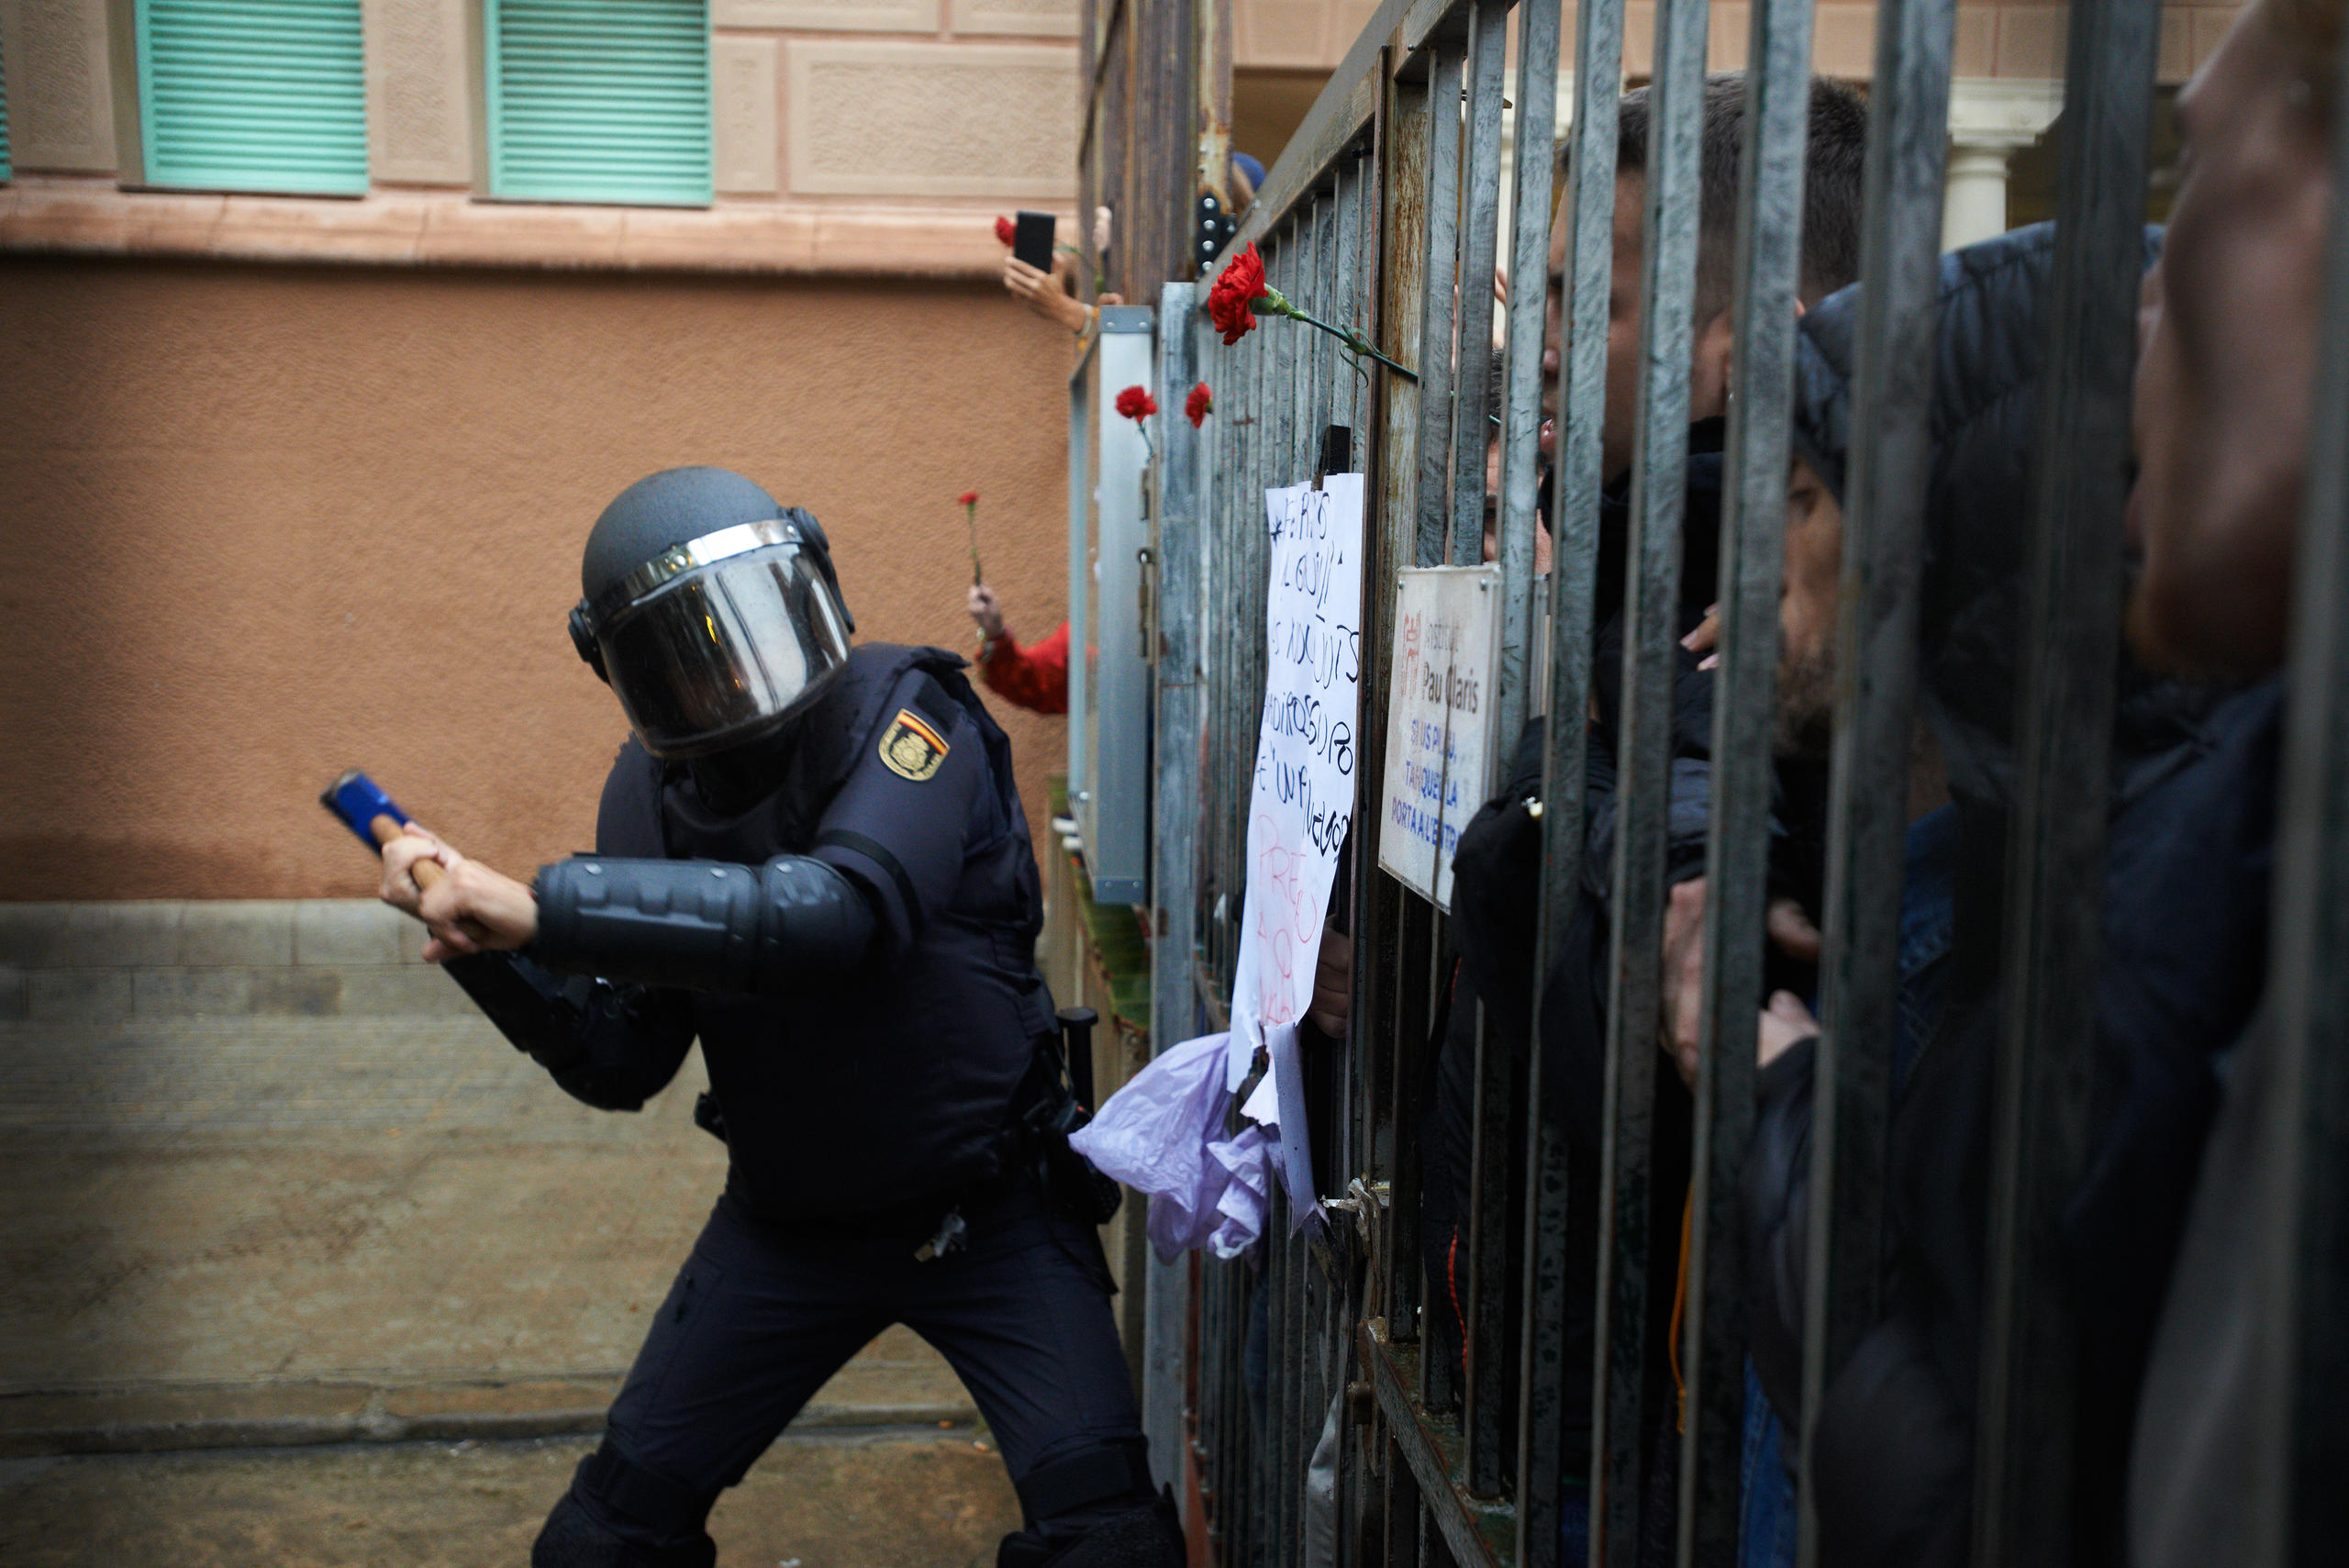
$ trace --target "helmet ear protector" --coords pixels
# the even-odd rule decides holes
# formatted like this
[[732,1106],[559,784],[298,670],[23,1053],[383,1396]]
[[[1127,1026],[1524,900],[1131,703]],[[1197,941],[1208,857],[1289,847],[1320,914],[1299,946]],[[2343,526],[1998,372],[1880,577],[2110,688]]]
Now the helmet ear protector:
[[[840,589],[836,571],[829,557],[828,538],[818,521],[802,507],[779,507],[777,518],[796,528],[804,542],[812,545],[814,560],[850,632],[855,629],[855,621]],[[576,653],[608,686],[610,679],[587,599],[584,597],[568,614],[567,626]]]
[[804,508],[792,506],[781,508],[778,516],[798,527],[804,539],[812,544],[818,567],[829,589],[850,632],[855,631],[854,618],[840,588],[836,572],[829,556],[829,539],[820,523]]
[[569,632],[575,650],[583,661],[608,685],[609,680],[600,646],[590,629],[586,601],[583,598],[580,604],[570,610],[567,622]]

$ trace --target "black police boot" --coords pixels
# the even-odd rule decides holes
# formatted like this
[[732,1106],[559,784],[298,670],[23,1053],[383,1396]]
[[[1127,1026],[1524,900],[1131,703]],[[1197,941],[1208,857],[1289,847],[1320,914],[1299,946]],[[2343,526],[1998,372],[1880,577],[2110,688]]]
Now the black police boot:
[[571,1493],[566,1492],[549,1516],[531,1549],[530,1568],[713,1568],[716,1560],[715,1544],[706,1536],[694,1547],[663,1551],[651,1550],[623,1540],[594,1518]]
[[1185,1568],[1187,1560],[1177,1509],[1169,1490],[1152,1501],[1077,1528],[1082,1533],[1070,1533],[1065,1524],[1041,1532],[1022,1530],[1005,1537],[999,1548],[996,1568]]

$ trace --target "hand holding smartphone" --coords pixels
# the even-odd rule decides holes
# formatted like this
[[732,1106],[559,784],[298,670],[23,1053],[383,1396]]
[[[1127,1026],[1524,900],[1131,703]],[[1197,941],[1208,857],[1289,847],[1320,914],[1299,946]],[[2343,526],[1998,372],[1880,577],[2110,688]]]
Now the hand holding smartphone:
[[1049,272],[1052,270],[1056,217],[1050,213],[1021,210],[1017,213],[1012,250],[1016,259],[1042,272]]

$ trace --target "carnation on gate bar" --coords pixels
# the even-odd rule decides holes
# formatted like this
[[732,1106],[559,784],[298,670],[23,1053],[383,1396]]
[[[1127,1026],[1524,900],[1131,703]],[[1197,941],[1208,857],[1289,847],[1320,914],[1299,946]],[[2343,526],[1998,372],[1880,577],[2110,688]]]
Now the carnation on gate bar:
[[1208,312],[1225,346],[1231,346],[1258,325],[1254,311],[1295,320],[1332,335],[1353,355],[1373,359],[1406,379],[1416,382],[1416,374],[1381,352],[1358,332],[1318,319],[1294,306],[1280,291],[1268,285],[1262,256],[1252,240],[1234,255],[1209,289]]

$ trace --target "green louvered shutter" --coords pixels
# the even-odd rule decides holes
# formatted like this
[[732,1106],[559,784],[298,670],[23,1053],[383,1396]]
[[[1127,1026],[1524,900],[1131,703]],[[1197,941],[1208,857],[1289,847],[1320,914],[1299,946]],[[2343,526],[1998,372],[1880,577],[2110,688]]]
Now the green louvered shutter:
[[368,188],[366,101],[360,0],[137,0],[136,25],[146,182],[157,186],[363,195]]
[[0,181],[12,179],[12,167],[6,108],[5,67],[0,67]]
[[707,0],[486,0],[491,195],[515,199],[706,206],[712,198],[709,33]]

